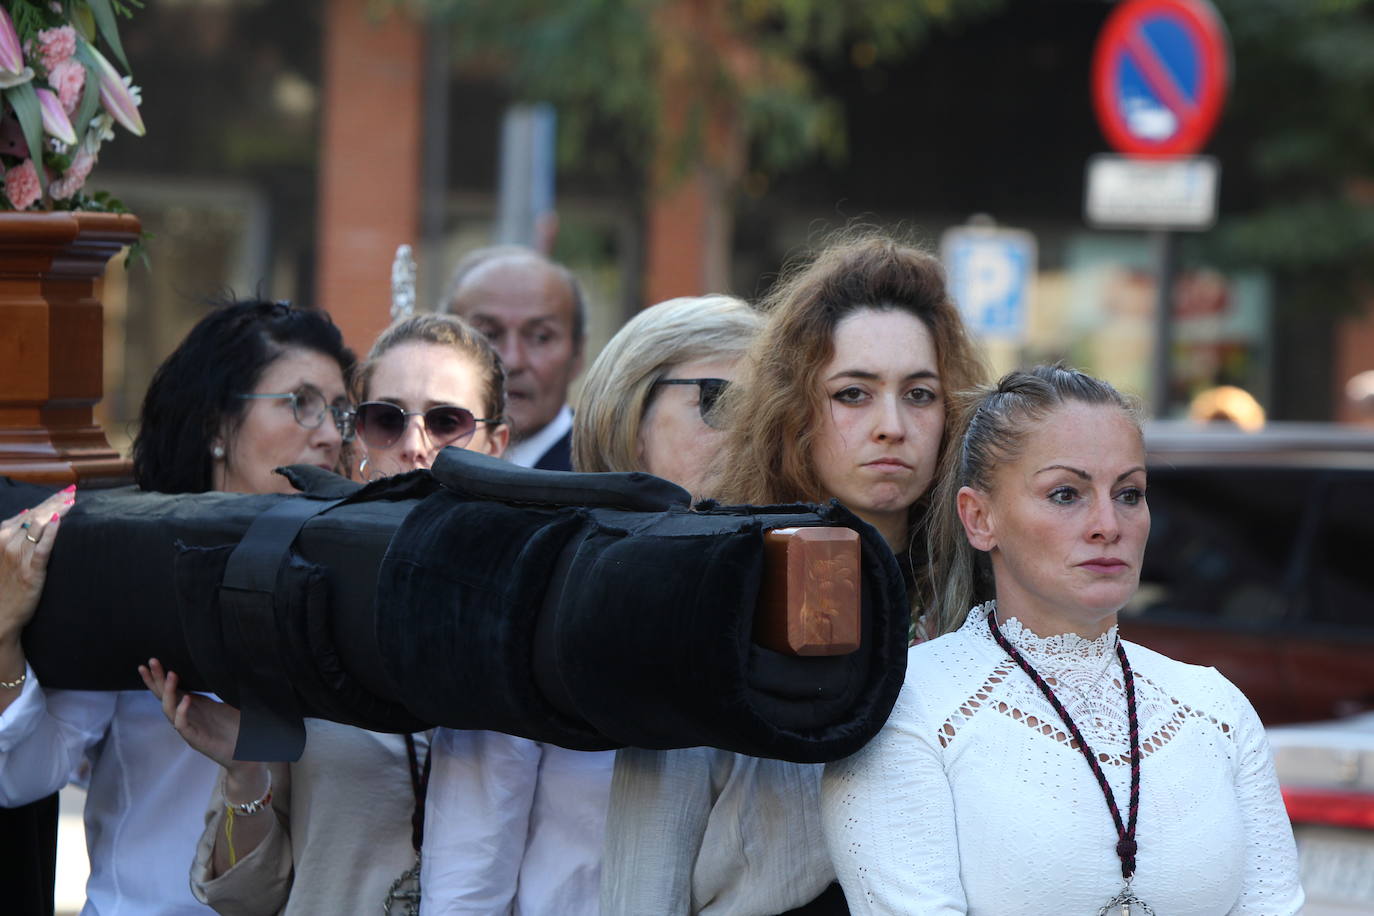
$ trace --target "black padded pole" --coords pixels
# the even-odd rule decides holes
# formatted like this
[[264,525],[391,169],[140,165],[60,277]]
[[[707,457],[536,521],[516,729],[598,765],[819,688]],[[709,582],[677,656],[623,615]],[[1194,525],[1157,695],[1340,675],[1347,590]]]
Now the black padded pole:
[[[877,532],[838,506],[688,507],[685,491],[649,475],[581,475],[521,469],[475,453],[446,448],[433,468],[361,487],[317,471],[293,469],[308,495],[293,497],[213,493],[171,496],[127,490],[83,494],[64,521],[41,606],[25,635],[25,651],[44,685],[80,689],[137,689],[136,665],[155,655],[180,674],[188,688],[213,691],[246,711],[242,750],[262,758],[293,759],[298,753],[299,716],[322,717],[375,730],[405,732],[432,725],[497,730],[576,748],[715,746],[750,754],[813,762],[852,754],[882,725],[901,685],[909,614],[897,565]],[[801,526],[848,526],[861,534],[862,645],[849,655],[810,658],[780,655],[752,642],[768,529]]]

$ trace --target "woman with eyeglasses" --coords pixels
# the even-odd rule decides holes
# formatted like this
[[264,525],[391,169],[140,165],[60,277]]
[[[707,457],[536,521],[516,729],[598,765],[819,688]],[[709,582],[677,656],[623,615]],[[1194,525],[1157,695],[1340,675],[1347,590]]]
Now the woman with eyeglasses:
[[[218,767],[190,749],[167,727],[157,700],[145,691],[99,692],[43,689],[23,659],[18,635],[37,607],[45,565],[70,494],[55,499],[0,526],[0,746],[0,804],[17,805],[48,795],[74,778],[87,789],[84,817],[91,869],[82,913],[187,916],[210,912],[190,893],[185,868],[203,825],[204,802],[215,786]],[[340,467],[348,402],[344,378],[354,359],[326,314],[281,303],[246,301],[219,306],[198,322],[157,371],[145,397],[133,453],[134,477],[143,489],[175,494],[218,490],[254,493],[291,491],[286,479],[272,472],[277,466],[304,463],[332,469]]]
[[[709,494],[724,502],[762,504],[838,500],[884,535],[914,591],[925,566],[918,535],[940,453],[948,408],[945,393],[979,382],[984,372],[933,256],[880,235],[842,239],[785,273],[763,304],[764,324],[720,405],[728,432],[718,447],[718,474]],[[601,905],[604,912],[770,916],[781,913],[831,914],[848,912],[820,831],[820,768],[699,748],[664,752],[627,748],[618,756],[608,823]]]
[[[424,791],[429,778],[430,734],[387,735],[318,719],[306,719],[307,740],[301,760],[287,765],[233,760],[240,716],[230,706],[180,692],[175,676],[153,660],[142,671],[150,690],[162,700],[164,713],[187,743],[222,768],[221,787],[211,801],[191,866],[191,887],[196,896],[222,914],[403,912],[418,889],[417,855]],[[367,476],[373,478],[428,467],[444,446],[471,448],[499,457],[509,437],[504,421],[504,371],[486,338],[455,316],[416,315],[384,330],[353,376],[360,403],[352,417]]]

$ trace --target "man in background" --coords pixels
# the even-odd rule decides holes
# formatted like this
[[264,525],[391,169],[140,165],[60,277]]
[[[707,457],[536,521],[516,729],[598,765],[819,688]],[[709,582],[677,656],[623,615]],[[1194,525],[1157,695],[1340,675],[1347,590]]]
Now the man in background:
[[532,250],[517,246],[496,246],[477,250],[464,257],[455,268],[438,311],[460,316],[488,336],[501,358],[507,374],[507,419],[512,429],[512,444],[504,456],[516,465],[552,470],[571,470],[572,413],[567,403],[568,387],[581,370],[586,321],[584,297],[573,273]]

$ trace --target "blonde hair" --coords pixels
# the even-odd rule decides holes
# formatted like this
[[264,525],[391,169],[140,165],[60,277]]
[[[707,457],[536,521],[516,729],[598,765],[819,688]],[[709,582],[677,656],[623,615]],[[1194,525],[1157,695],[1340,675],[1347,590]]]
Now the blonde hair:
[[1031,427],[1067,402],[1118,407],[1139,428],[1139,406],[1107,382],[1060,364],[1010,372],[993,385],[984,385],[952,396],[954,419],[947,429],[948,448],[940,467],[931,506],[928,535],[930,604],[927,620],[935,620],[936,635],[959,629],[972,606],[996,596],[987,555],[970,546],[957,507],[957,493],[965,486],[991,493],[993,469],[1020,456]]
[[[754,345],[740,385],[733,385],[724,398],[730,418],[730,434],[724,456],[721,498],[735,503],[769,504],[800,501],[820,502],[829,498],[820,481],[813,452],[825,400],[819,375],[834,356],[834,330],[843,319],[862,309],[906,312],[921,321],[933,339],[942,387],[948,392],[973,385],[986,377],[982,362],[945,285],[944,271],[935,256],[881,234],[865,233],[833,243],[808,262],[793,265],[766,299],[767,323]],[[920,502],[910,509],[908,527],[914,542],[921,515]]]
[[391,325],[378,336],[365,360],[360,363],[353,376],[352,385],[356,401],[368,400],[371,379],[380,358],[395,347],[410,343],[426,343],[449,347],[459,354],[473,361],[479,370],[484,391],[483,415],[493,421],[503,422],[505,403],[505,372],[498,355],[486,337],[462,319],[454,315],[418,314],[401,320]]
[[639,456],[640,426],[654,394],[654,386],[672,366],[697,360],[743,357],[762,324],[761,316],[748,303],[727,295],[667,299],[642,311],[623,326],[607,344],[584,376],[574,415],[572,454],[574,469],[585,472],[643,470]]

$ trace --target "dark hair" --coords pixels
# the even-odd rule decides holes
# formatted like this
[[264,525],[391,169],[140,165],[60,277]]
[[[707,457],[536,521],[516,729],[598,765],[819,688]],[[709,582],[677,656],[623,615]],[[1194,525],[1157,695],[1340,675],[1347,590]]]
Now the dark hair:
[[1013,461],[1022,453],[1030,427],[1067,402],[1117,407],[1139,427],[1139,407],[1106,381],[1058,364],[1007,373],[993,386],[982,386],[954,395],[955,418],[947,432],[949,446],[942,461],[929,515],[928,548],[930,559],[931,606],[927,620],[934,620],[939,634],[959,629],[972,605],[995,598],[987,556],[969,545],[957,508],[957,493],[965,486],[991,493],[993,470],[1000,464]]
[[461,318],[454,315],[422,314],[400,320],[389,327],[377,338],[365,360],[357,367],[352,386],[357,401],[370,399],[370,385],[378,360],[391,349],[409,343],[424,343],[449,347],[457,354],[471,360],[478,368],[484,391],[483,416],[493,421],[503,422],[505,407],[505,372],[498,355],[487,338]]
[[342,335],[325,312],[281,302],[246,300],[219,304],[195,326],[155,372],[144,399],[132,452],[135,481],[141,489],[170,493],[206,492],[212,488],[211,442],[228,422],[231,432],[239,425],[248,402],[234,395],[252,391],[265,370],[290,347],[314,351],[336,360],[346,376],[355,361],[352,352],[344,346]]
[[565,283],[572,301],[573,309],[571,339],[575,351],[580,350],[585,337],[587,321],[587,309],[581,285],[572,271],[535,250],[521,245],[507,244],[479,248],[462,257],[452,271],[436,309],[438,314],[457,314],[454,308],[454,302],[466,281],[478,269],[488,264],[509,260],[527,260],[551,269]]

